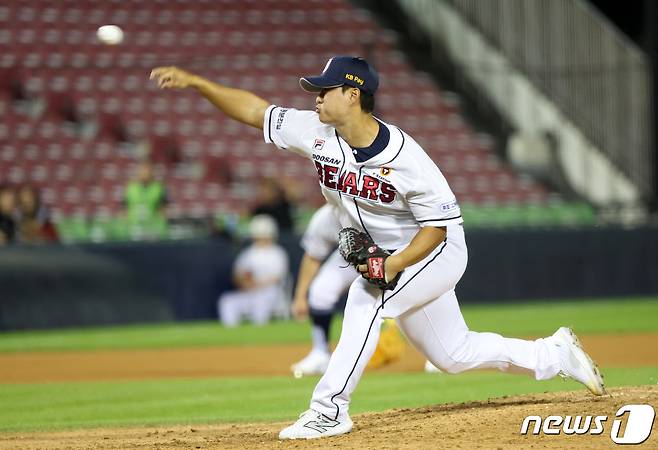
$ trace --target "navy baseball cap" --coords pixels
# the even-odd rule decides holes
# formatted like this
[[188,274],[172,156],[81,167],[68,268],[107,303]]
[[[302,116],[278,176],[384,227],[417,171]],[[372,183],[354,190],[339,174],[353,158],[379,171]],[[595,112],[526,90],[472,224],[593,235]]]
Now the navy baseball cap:
[[379,77],[376,71],[363,58],[348,56],[335,56],[328,61],[321,75],[317,76],[308,76],[300,78],[299,82],[302,89],[308,92],[318,92],[324,89],[337,87],[347,85],[360,89],[369,94],[374,94],[378,88],[379,82]]

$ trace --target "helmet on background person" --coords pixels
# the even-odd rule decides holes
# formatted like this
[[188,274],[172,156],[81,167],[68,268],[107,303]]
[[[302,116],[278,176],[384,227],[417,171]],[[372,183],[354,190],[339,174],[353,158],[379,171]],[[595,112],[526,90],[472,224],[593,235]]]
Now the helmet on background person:
[[251,238],[256,239],[266,239],[275,240],[278,234],[278,227],[274,219],[268,215],[259,214],[254,216],[251,220],[249,227],[249,233]]

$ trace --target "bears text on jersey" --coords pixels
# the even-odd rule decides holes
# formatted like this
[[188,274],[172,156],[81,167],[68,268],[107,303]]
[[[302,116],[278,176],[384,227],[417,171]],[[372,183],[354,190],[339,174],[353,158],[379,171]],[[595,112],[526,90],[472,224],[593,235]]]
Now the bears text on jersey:
[[393,203],[396,193],[394,186],[369,175],[364,175],[361,179],[356,172],[347,171],[339,175],[339,167],[328,163],[323,164],[317,160],[314,161],[320,183],[330,190],[338,191],[349,196],[358,197],[373,201],[378,201],[382,203]]

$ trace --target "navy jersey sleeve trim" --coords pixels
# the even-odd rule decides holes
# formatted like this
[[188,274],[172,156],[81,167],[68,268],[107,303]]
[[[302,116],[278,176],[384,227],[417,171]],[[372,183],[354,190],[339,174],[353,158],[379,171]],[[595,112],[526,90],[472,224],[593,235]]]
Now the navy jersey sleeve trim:
[[271,119],[273,110],[277,107],[273,105],[274,106],[270,109],[268,117],[268,138],[270,142],[274,142],[272,138],[271,127]]
[[462,218],[462,215],[451,217],[439,219],[431,219],[419,220],[417,221],[421,223],[428,222],[436,222],[453,220],[457,219]]

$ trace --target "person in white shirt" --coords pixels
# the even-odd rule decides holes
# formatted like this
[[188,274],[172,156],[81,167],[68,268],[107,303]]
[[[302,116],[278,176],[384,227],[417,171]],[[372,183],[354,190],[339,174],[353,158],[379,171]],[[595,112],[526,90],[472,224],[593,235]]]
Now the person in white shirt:
[[[331,352],[329,348],[329,331],[336,307],[341,297],[359,275],[352,267],[347,265],[337,248],[340,228],[333,206],[324,205],[314,213],[301,240],[301,245],[304,250],[304,254],[297,279],[292,306],[292,316],[299,320],[309,317],[311,321],[311,337],[312,347],[309,353],[290,367],[294,376],[298,378],[308,375],[322,375],[327,369]],[[377,368],[397,361],[402,355],[405,344],[393,319],[388,319],[384,324],[382,333],[374,353],[368,364],[368,368]],[[430,362],[425,361],[425,372],[436,373],[442,372]]]
[[[291,366],[292,374],[298,378],[303,376],[323,374],[326,370],[331,354],[329,346],[329,330],[336,306],[351,284],[359,275],[351,266],[347,265],[337,249],[338,234],[341,228],[331,205],[326,204],[314,213],[301,240],[301,245],[304,251],[293,299],[292,309],[293,317],[300,319],[310,318],[312,325],[311,337],[312,341],[312,349],[305,357]],[[405,345],[393,320],[388,320],[382,335],[388,337],[380,341],[369,363],[368,368],[377,368],[394,362],[400,358]],[[432,373],[441,372],[429,361],[425,362],[425,371]]]
[[[353,424],[348,412],[350,399],[377,344],[381,321],[393,317],[410,342],[436,366],[449,374],[480,368],[494,368],[504,371],[524,372],[542,381],[561,374],[583,383],[593,394],[600,395],[605,391],[598,369],[580,346],[572,330],[562,327],[551,336],[532,341],[506,338],[494,333],[480,333],[469,330],[460,311],[454,289],[466,268],[467,250],[459,205],[446,180],[437,166],[414,140],[398,127],[388,124],[374,116],[374,96],[379,84],[378,74],[363,58],[339,56],[330,59],[319,76],[300,78],[302,89],[316,94],[315,111],[304,111],[276,106],[249,92],[220,85],[174,67],[155,68],[151,74],[161,88],[195,88],[229,117],[263,130],[265,141],[308,158],[313,162],[324,198],[336,209],[341,226],[355,228],[369,234],[378,245],[394,252],[385,260],[384,273],[389,281],[402,273],[394,291],[380,291],[360,276],[350,285],[340,338],[327,369],[314,390],[309,408],[297,421],[280,432],[279,439],[309,439],[339,435],[351,431]],[[360,272],[367,273],[366,265],[358,267]]]
[[299,320],[309,317],[312,324],[312,348],[309,354],[290,367],[295,377],[323,374],[328,366],[330,356],[329,341],[329,330],[335,307],[341,296],[358,276],[352,267],[348,267],[336,248],[340,225],[331,205],[325,205],[314,213],[301,240],[301,245],[304,251],[293,299],[292,308],[293,317]]
[[239,290],[226,292],[219,297],[217,305],[220,320],[223,325],[231,327],[238,325],[244,317],[255,324],[262,325],[269,321],[278,302],[282,301],[285,294],[284,285],[289,271],[287,254],[275,241],[277,234],[277,225],[271,217],[266,215],[255,215],[250,222],[250,235],[253,240],[252,244],[240,252],[234,264],[233,279]]

